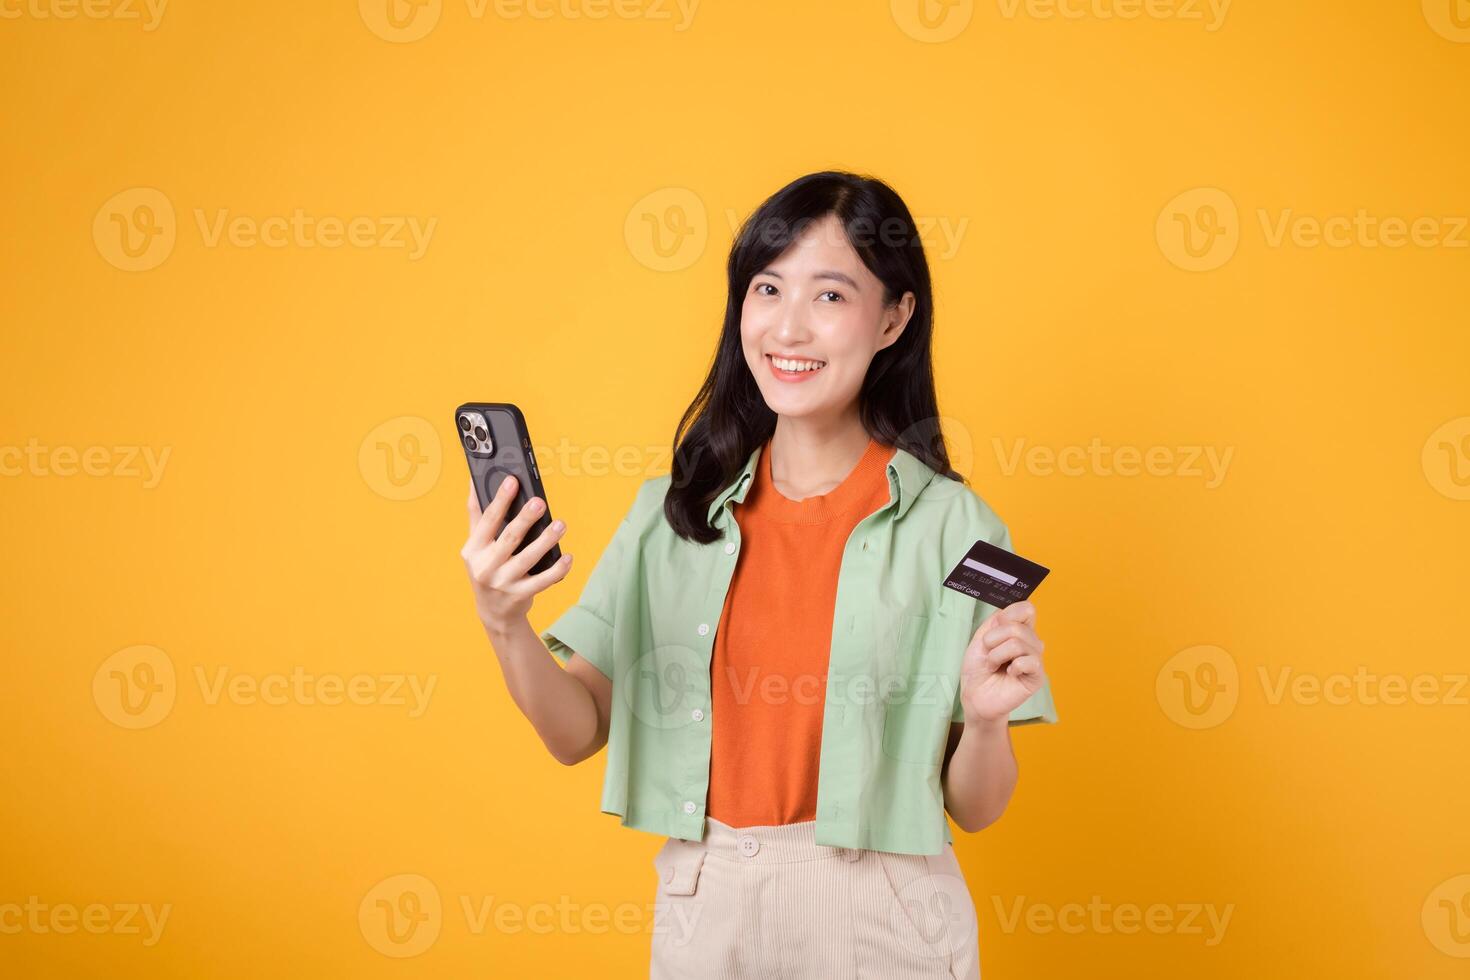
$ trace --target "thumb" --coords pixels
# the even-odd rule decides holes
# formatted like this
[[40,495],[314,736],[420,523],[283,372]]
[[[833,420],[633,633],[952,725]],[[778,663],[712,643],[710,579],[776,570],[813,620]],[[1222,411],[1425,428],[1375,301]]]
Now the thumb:
[[995,672],[987,663],[987,657],[988,649],[983,641],[983,637],[996,622],[996,615],[994,614],[982,622],[973,635],[963,657],[963,672],[968,673],[978,673],[984,676]]
[[982,621],[972,636],[971,647],[979,648],[982,653],[986,650],[983,640],[984,636],[1002,620],[1003,610],[997,610]]

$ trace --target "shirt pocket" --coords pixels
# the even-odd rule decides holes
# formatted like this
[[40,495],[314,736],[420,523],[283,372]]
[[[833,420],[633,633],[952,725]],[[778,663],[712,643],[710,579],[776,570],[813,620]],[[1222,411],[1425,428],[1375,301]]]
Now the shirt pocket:
[[895,664],[897,674],[884,701],[882,748],[886,755],[905,762],[940,765],[947,739],[963,648],[950,649],[951,617],[904,613],[900,619]]

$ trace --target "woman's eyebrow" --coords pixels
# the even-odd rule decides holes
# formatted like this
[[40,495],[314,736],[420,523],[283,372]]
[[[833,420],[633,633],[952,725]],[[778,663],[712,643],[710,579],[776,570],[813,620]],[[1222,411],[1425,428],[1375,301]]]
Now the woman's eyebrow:
[[[844,283],[859,292],[861,288],[857,282],[845,274],[834,270],[822,270],[812,274],[812,279],[830,279]],[[765,275],[780,279],[785,278],[771,268],[760,270],[756,275]]]

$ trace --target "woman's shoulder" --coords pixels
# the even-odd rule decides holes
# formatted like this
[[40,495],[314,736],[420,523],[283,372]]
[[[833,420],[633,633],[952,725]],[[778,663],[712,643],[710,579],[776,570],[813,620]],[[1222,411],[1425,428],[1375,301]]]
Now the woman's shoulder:
[[933,525],[944,538],[967,539],[970,544],[979,538],[992,543],[999,543],[1010,538],[1007,526],[986,498],[970,484],[936,473],[916,498],[913,510],[924,513],[926,518],[922,523]]
[[627,518],[642,530],[658,525],[657,518],[663,514],[663,504],[672,480],[671,473],[645,479],[639,486]]

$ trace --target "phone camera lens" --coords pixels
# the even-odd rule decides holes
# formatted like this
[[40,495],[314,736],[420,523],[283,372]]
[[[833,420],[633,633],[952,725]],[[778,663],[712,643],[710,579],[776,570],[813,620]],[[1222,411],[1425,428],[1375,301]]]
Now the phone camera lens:
[[469,436],[466,436],[463,441],[466,449],[472,452],[476,450],[476,444],[473,438]]
[[466,416],[459,416],[459,427],[461,431],[467,433],[470,431],[471,425],[469,418]]
[[482,426],[475,426],[475,436],[482,441],[486,440],[488,436],[487,430]]

